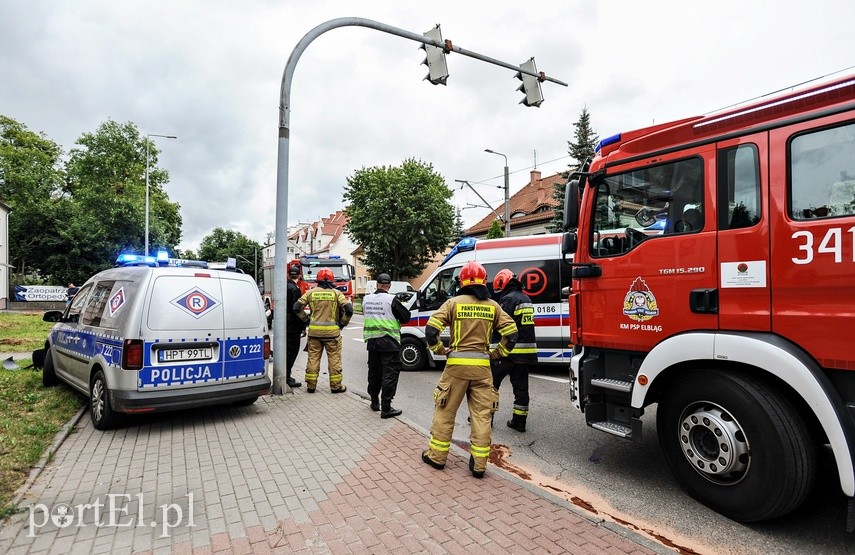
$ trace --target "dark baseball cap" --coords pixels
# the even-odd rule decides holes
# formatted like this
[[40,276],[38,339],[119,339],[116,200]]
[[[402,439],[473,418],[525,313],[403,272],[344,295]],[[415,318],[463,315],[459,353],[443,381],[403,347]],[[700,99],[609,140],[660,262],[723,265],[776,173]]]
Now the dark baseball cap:
[[382,273],[378,275],[376,279],[377,283],[382,284],[390,284],[392,280],[390,276],[386,273]]

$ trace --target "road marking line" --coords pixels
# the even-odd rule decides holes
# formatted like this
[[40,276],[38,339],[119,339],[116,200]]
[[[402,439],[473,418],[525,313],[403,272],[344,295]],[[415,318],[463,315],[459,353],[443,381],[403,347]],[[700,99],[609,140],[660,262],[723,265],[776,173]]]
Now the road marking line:
[[530,377],[537,378],[560,383],[569,383],[569,378],[560,378],[552,376],[548,376],[535,374],[530,374]]

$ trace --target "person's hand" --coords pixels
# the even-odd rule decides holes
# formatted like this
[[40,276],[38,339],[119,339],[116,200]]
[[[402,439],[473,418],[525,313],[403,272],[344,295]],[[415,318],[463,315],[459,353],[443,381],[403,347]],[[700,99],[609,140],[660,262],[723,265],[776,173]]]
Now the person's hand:
[[498,349],[494,349],[489,351],[489,358],[492,360],[496,360],[501,358],[501,354],[499,353]]
[[301,333],[301,338],[307,336],[307,331],[305,330],[304,329]]

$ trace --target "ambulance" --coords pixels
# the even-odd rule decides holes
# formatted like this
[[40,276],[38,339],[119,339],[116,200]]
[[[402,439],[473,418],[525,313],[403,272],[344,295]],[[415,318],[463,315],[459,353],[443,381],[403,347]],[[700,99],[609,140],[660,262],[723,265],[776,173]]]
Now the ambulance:
[[[561,234],[547,234],[487,240],[483,239],[465,238],[456,245],[415,295],[399,293],[399,298],[411,311],[411,320],[401,328],[402,337],[401,357],[403,370],[414,371],[436,366],[437,361],[445,361],[445,356],[435,355],[427,349],[424,330],[430,315],[449,298],[453,297],[459,288],[458,276],[463,265],[472,259],[484,265],[488,275],[488,288],[492,293],[492,279],[503,267],[513,271],[521,282],[525,292],[532,300],[536,328],[538,363],[568,365],[572,351],[569,344],[566,299],[562,299],[561,289],[570,285],[569,267],[562,264],[561,245]],[[448,334],[447,329],[441,337],[447,342]]]
[[810,496],[819,473],[832,468],[849,503],[848,529],[855,529],[855,212],[855,74],[799,88],[713,113],[622,133],[602,140],[593,159],[582,167],[566,190],[564,251],[572,261],[569,330],[575,349],[571,363],[571,401],[592,428],[629,440],[641,439],[646,409],[656,404],[655,433],[672,472],[688,494],[731,519],[747,523],[779,518],[797,509]]
[[41,362],[44,386],[52,386],[61,381],[88,396],[91,420],[96,429],[107,429],[120,424],[123,414],[138,414],[224,403],[248,405],[269,392],[272,383],[269,376],[270,340],[261,296],[252,277],[236,272],[234,259],[229,259],[225,270],[210,269],[205,262],[168,259],[165,252],[156,257],[125,254],[118,258],[117,267],[100,272],[83,284],[65,311],[48,311],[43,320],[55,322],[43,349],[33,353],[33,362]]

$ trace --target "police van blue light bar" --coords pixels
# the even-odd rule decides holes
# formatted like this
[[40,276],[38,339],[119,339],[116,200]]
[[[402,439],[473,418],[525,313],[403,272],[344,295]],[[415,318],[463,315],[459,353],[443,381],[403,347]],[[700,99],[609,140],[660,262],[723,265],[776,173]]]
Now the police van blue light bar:
[[118,266],[133,266],[137,265],[156,266],[157,264],[155,257],[151,256],[146,256],[129,253],[122,253],[117,257],[116,264]]
[[341,255],[304,255],[303,258],[310,259],[324,260],[335,259],[341,259]]

